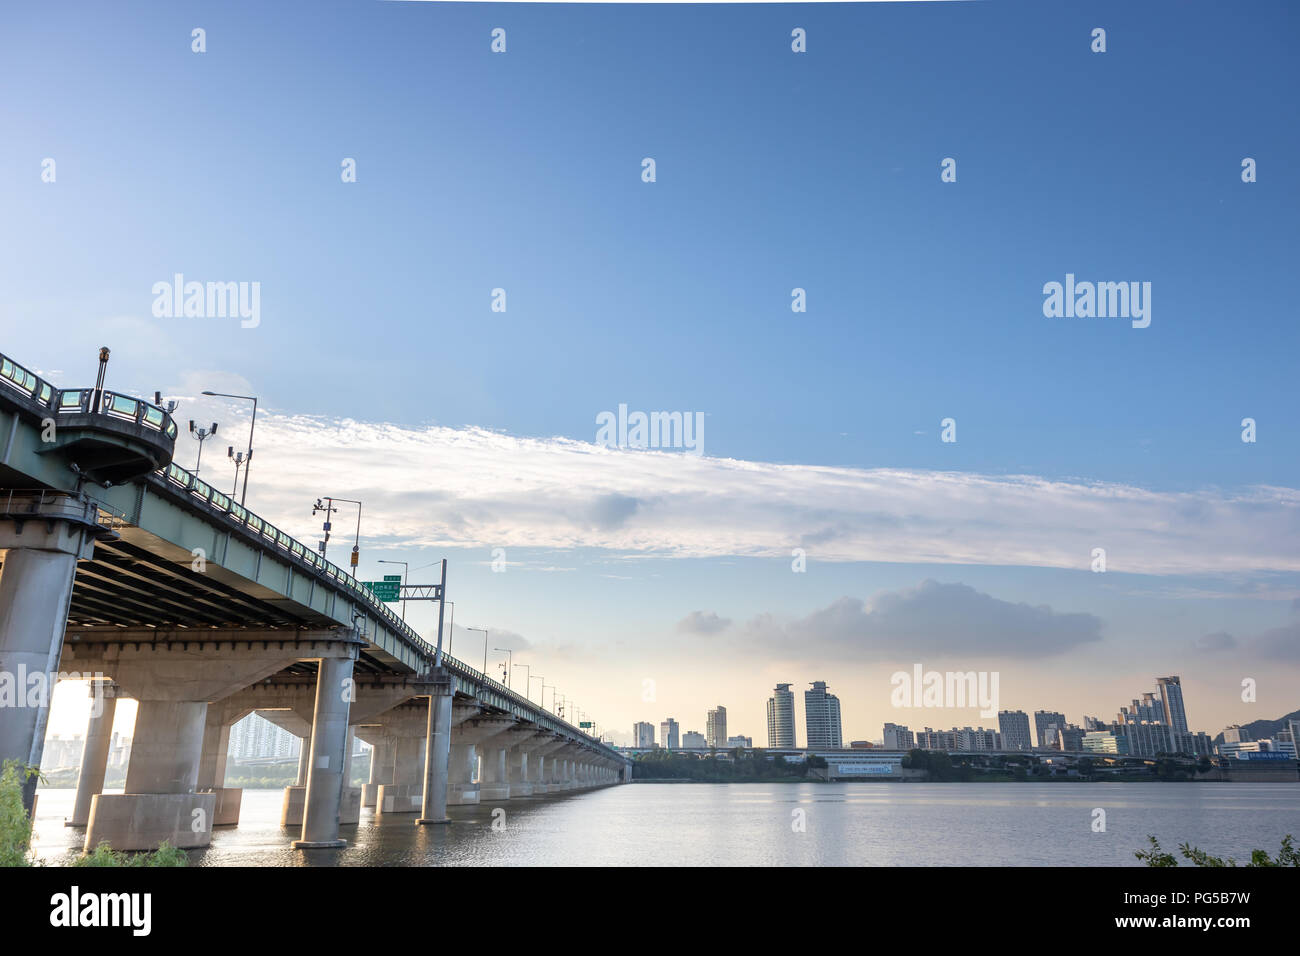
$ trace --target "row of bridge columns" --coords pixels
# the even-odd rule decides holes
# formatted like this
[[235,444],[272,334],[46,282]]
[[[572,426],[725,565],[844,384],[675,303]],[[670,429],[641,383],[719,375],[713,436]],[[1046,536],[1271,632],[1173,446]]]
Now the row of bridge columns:
[[[449,674],[367,681],[354,679],[354,664],[365,641],[345,627],[256,630],[70,627],[67,622],[77,561],[91,558],[97,529],[89,519],[44,515],[0,520],[0,697],[8,687],[13,700],[0,700],[0,760],[40,767],[51,690],[58,672],[96,675],[81,776],[70,824],[86,827],[86,848],[105,841],[118,850],[148,849],[165,840],[180,848],[209,844],[213,827],[237,822],[240,793],[224,787],[230,727],[255,710],[305,738],[297,786],[286,790],[284,815],[287,825],[301,826],[297,847],[340,846],[339,825],[358,818],[363,792],[348,785],[353,733],[376,745],[372,785],[377,813],[412,813],[420,824],[447,823],[447,806],[617,781],[618,763],[592,747],[505,715],[489,716],[471,700],[454,700]],[[138,709],[123,794],[102,793],[117,698],[134,698]],[[271,677],[302,661],[316,662],[315,682],[274,681]],[[24,781],[24,805],[32,812],[37,781],[33,775]],[[27,693],[42,678],[45,690]]]
[[[281,824],[301,829],[295,848],[340,847],[339,826],[358,823],[362,806],[374,808],[377,819],[408,814],[419,824],[448,823],[446,808],[618,783],[625,778],[625,766],[570,738],[508,716],[486,714],[476,702],[453,699],[446,682],[353,684],[351,658],[320,658],[316,684],[260,682],[213,702],[141,699],[124,794],[101,794],[117,698],[124,692],[116,681],[102,680],[95,686],[101,703],[91,712],[73,816],[66,823],[87,828],[87,849],[104,840],[117,849],[146,849],[164,840],[184,848],[210,843],[212,828],[238,823],[241,791],[224,787],[231,726],[252,712],[303,738],[297,785],[285,789]],[[360,789],[349,786],[353,735],[372,745],[369,783]]]

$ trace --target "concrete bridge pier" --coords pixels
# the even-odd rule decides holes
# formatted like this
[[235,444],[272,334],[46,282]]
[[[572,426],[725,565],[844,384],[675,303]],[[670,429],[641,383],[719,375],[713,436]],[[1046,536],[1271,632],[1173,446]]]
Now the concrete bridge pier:
[[73,813],[65,822],[65,826],[85,827],[88,822],[93,798],[102,792],[111,745],[112,731],[116,707],[117,689],[111,680],[98,679],[90,681],[89,690],[92,701],[92,709],[88,723]]
[[432,673],[426,725],[424,779],[422,794],[421,814],[417,821],[418,825],[437,825],[451,822],[446,811],[449,793],[449,762],[454,711],[453,702],[454,695],[450,674],[439,667]]
[[[449,760],[449,782],[448,803],[453,805],[476,804],[481,802],[484,779],[474,783],[473,773],[477,760],[477,750],[489,739],[515,726],[517,722],[513,717],[474,717],[453,727]],[[507,787],[497,775],[498,766],[504,771],[504,761],[503,756],[499,763],[495,763],[484,772],[492,774],[492,779],[486,782],[493,799],[502,799],[499,795],[503,786]]]
[[225,781],[231,726],[245,714],[233,716],[219,703],[209,705],[206,718],[199,771],[196,788],[198,792],[212,792],[216,797],[213,821],[213,826],[237,826],[242,800],[242,788],[225,788]]
[[166,699],[157,688],[158,696],[147,696],[139,700],[124,794],[99,794],[93,798],[84,847],[87,853],[104,841],[117,850],[142,850],[155,848],[164,841],[181,848],[206,846],[210,843],[217,795],[196,793],[196,787],[208,705],[206,701]]
[[292,845],[299,849],[343,847],[347,842],[339,838],[340,810],[345,783],[344,770],[346,765],[352,676],[356,650],[354,646],[347,658],[323,658],[319,660],[309,766],[301,835]]
[[530,763],[536,760],[536,753],[546,741],[541,731],[534,729],[516,731],[515,742],[507,753],[507,772],[511,798],[530,796],[534,793],[534,784],[530,774]]
[[564,739],[554,735],[539,737],[536,748],[530,755],[529,767],[534,795],[550,793],[554,788],[552,783],[554,756],[566,743]]
[[395,707],[381,715],[378,719],[383,729],[383,740],[387,742],[393,753],[392,782],[378,785],[376,796],[376,818],[396,813],[417,813],[421,811],[424,782],[425,739],[428,727],[428,709],[425,703],[417,700]]
[[[40,766],[55,672],[58,668],[78,561],[93,556],[94,508],[81,520],[47,517],[39,504],[32,505],[37,511],[30,515],[0,514],[0,551],[4,552],[0,581],[0,674],[7,675],[15,692],[12,705],[0,708],[0,765],[11,758],[32,769]],[[33,810],[38,779],[33,775],[23,782],[23,804],[30,814]],[[8,507],[19,508],[17,500]],[[33,687],[41,690],[33,696]]]
[[371,763],[368,783],[363,786],[362,807],[376,808],[379,785],[395,783],[394,771],[395,749],[390,739],[379,730],[367,728],[371,734],[359,730],[358,735],[372,746]]

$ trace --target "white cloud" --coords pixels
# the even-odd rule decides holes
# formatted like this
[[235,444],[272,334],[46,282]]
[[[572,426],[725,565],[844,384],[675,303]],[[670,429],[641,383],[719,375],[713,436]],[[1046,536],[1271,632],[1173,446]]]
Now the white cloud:
[[788,560],[792,547],[806,548],[810,562],[862,561],[1090,568],[1093,548],[1106,548],[1108,571],[1159,574],[1300,569],[1300,491],[1283,487],[1254,487],[1238,491],[1157,492],[1120,484],[1057,481],[1034,477],[776,464],[607,448],[563,438],[523,439],[479,428],[409,427],[259,414],[249,505],[273,523],[310,540],[317,532],[309,503],[325,493],[365,500],[365,536],[395,546],[443,547],[596,548],[669,557],[763,556]]

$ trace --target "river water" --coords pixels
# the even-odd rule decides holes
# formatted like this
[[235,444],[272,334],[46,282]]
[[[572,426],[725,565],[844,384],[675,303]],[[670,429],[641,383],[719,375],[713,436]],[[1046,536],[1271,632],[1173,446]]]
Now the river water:
[[[1300,839],[1300,784],[1186,783],[851,783],[827,784],[635,784],[449,809],[452,825],[419,827],[411,814],[391,816],[376,824],[371,810],[363,810],[361,824],[342,828],[349,845],[341,851],[294,851],[289,844],[299,834],[279,827],[281,790],[244,790],[240,826],[216,830],[210,849],[190,852],[195,866],[661,865],[666,866],[766,865],[795,866],[883,865],[1038,866],[1140,865],[1133,855],[1153,833],[1168,851],[1187,841],[1213,854],[1246,859],[1254,847],[1275,854],[1285,833]],[[34,844],[38,855],[53,863],[66,861],[84,838],[84,830],[62,826],[73,805],[73,790],[41,789]],[[1105,832],[1094,832],[1097,808],[1105,811]]]

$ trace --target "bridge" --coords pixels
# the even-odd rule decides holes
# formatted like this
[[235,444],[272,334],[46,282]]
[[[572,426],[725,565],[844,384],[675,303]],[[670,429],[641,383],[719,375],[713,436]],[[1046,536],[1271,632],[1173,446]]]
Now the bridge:
[[[206,846],[215,826],[237,825],[241,790],[223,787],[230,726],[255,712],[305,739],[297,784],[285,790],[282,823],[302,829],[295,847],[341,847],[339,825],[358,822],[362,805],[423,824],[447,823],[447,806],[628,782],[632,778],[628,757],[441,650],[442,609],[446,596],[446,561],[438,583],[419,590],[439,602],[438,639],[428,643],[351,574],[171,461],[178,429],[166,410],[103,386],[62,390],[0,354],[0,758],[39,768],[48,717],[49,692],[58,678],[91,678],[92,711],[71,825],[86,827],[86,849],[105,841],[117,849]],[[139,707],[123,794],[101,793],[117,698],[132,697]],[[349,787],[353,735],[373,745],[369,785]],[[29,812],[35,800],[35,778],[23,790]]]

